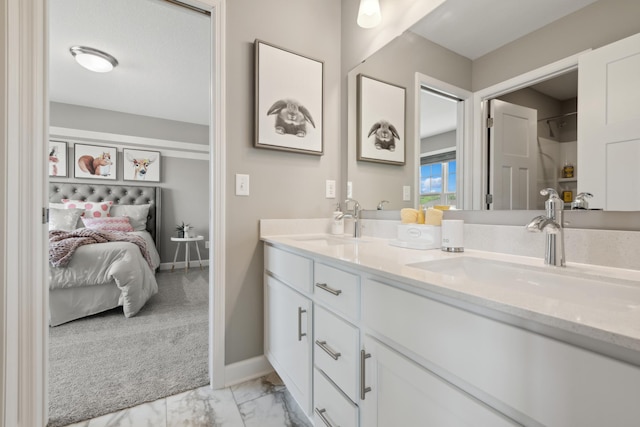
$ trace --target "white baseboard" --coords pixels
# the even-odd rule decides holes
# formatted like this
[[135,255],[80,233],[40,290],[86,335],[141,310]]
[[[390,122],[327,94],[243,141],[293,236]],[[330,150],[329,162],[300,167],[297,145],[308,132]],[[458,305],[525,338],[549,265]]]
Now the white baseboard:
[[266,375],[274,371],[273,368],[264,355],[255,357],[228,365],[225,366],[225,386],[227,387]]
[[[173,263],[161,263],[159,267],[160,270],[171,270]],[[191,260],[190,265],[190,269],[195,269],[199,268],[200,265],[198,260]],[[176,270],[185,268],[185,262],[183,261],[176,261],[175,266]],[[202,266],[204,267],[208,267],[209,265],[209,261],[208,259],[206,260],[202,260]]]

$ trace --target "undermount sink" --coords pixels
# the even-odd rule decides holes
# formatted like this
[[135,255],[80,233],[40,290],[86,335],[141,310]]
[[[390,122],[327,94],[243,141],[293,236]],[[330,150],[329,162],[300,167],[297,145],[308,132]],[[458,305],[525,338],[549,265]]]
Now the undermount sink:
[[320,246],[331,246],[351,244],[367,243],[368,241],[362,238],[356,238],[348,236],[321,236],[315,235],[317,236],[299,236],[291,237],[292,240],[309,243]]
[[615,309],[621,311],[638,309],[640,305],[640,281],[606,277],[584,272],[575,266],[560,268],[537,266],[466,256],[410,264],[406,266],[440,274],[444,282],[466,284],[470,286],[478,285],[543,297],[584,306]]

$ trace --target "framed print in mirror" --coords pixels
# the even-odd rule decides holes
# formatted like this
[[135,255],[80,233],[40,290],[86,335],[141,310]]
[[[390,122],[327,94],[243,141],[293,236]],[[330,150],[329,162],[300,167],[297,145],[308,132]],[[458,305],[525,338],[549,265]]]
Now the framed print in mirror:
[[255,47],[255,147],[297,152],[306,154],[323,155],[323,62],[256,40]]
[[359,73],[357,80],[358,101],[357,141],[357,160],[398,165],[405,165],[405,88],[378,80]]
[[106,180],[116,180],[117,162],[117,149],[114,147],[79,144],[74,144],[74,178],[86,178]]
[[137,150],[124,148],[123,150],[124,156],[124,174],[123,179],[137,181],[160,182],[160,163],[161,157],[158,151]]
[[49,141],[49,157],[48,161],[49,169],[49,177],[68,177],[67,156],[67,143],[62,141]]

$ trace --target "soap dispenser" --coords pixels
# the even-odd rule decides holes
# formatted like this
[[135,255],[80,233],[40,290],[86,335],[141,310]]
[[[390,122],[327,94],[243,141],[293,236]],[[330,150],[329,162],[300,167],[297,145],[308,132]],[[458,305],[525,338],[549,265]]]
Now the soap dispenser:
[[332,213],[332,217],[331,234],[340,235],[344,234],[344,217],[343,213],[341,209],[340,203],[337,203],[336,210]]

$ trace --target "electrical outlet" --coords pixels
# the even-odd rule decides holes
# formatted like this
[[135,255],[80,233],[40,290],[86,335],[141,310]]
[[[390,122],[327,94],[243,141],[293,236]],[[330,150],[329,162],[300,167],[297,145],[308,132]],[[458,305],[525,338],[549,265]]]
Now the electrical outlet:
[[410,201],[411,199],[411,186],[403,186],[403,201]]
[[336,184],[335,180],[326,180],[326,198],[335,198],[336,196]]
[[249,175],[245,174],[236,174],[236,195],[239,196],[249,196]]
[[348,181],[347,184],[347,198],[352,198],[353,196],[353,185],[352,181]]
[[206,241],[205,242],[205,248],[208,249],[209,249],[210,245],[208,240]]

